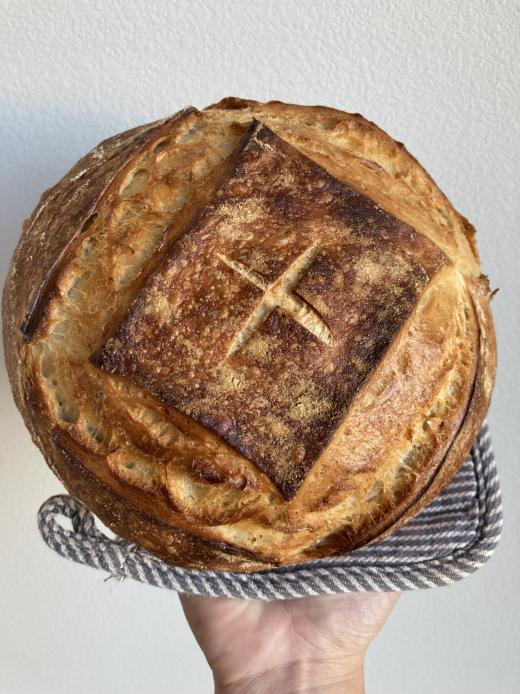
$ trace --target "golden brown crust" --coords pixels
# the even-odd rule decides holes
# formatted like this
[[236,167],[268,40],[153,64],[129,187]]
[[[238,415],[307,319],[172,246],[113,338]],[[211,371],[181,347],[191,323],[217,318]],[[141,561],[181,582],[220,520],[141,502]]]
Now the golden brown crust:
[[[110,139],[84,158],[59,184],[45,194],[26,226],[12,263],[3,296],[4,345],[14,396],[35,442],[66,486],[119,534],[141,544],[168,562],[190,567],[250,571],[346,551],[394,531],[427,504],[451,478],[464,459],[486,413],[494,379],[496,354],[487,280],[481,275],[472,226],[455,211],[422,167],[394,140],[360,116],[331,109],[228,99],[201,112],[192,109]],[[336,200],[347,190],[359,191],[397,227],[422,239],[413,252],[419,267],[434,260],[427,282],[415,286],[416,296],[392,334],[389,347],[370,362],[369,375],[351,393],[350,402],[299,475],[277,477],[274,456],[262,467],[261,452],[268,448],[268,438],[259,435],[256,451],[240,443],[259,430],[259,420],[247,418],[237,439],[180,403],[151,387],[149,396],[123,368],[119,376],[106,374],[87,360],[105,345],[148,278],[160,277],[165,258],[178,254],[179,239],[187,239],[228,174],[253,119],[263,123],[268,145],[292,155],[291,161],[309,161],[315,176],[325,168],[334,184]],[[268,266],[261,267],[252,247],[238,262],[230,247],[220,269],[231,277],[256,264],[256,278],[270,279]],[[295,294],[311,305],[319,299],[310,272],[301,274]],[[318,321],[318,335],[298,332],[298,344],[323,343],[330,337]],[[331,201],[320,213],[308,199],[314,223],[331,214]],[[363,268],[367,282],[384,269],[384,261]],[[329,301],[332,319],[342,317],[340,299]],[[304,207],[305,192],[293,182],[297,204]],[[284,203],[283,223],[289,222],[292,208]],[[312,427],[295,435],[310,442]],[[128,351],[139,332],[134,328],[125,347]],[[300,328],[284,328],[285,340]],[[326,275],[315,270],[315,284]],[[247,401],[238,399],[234,407],[246,407]],[[256,189],[267,186],[260,175]],[[323,386],[323,372],[313,382]],[[302,250],[295,239],[294,254]]]
[[[229,176],[194,224],[137,294],[122,322],[93,361],[109,372],[124,376],[207,427],[250,460],[277,485],[286,500],[292,498],[343,419],[355,395],[409,315],[426,284],[449,261],[439,249],[409,226],[385,213],[369,199],[336,179],[261,124],[253,128]],[[239,388],[230,388],[230,379],[240,381]],[[167,321],[164,305],[175,319]]]
[[375,538],[382,539],[390,535],[416,515],[439,494],[455,475],[468,454],[482,425],[483,420],[487,412],[496,371],[496,344],[491,313],[489,307],[489,285],[486,277],[482,276],[477,280],[472,280],[469,287],[476,313],[479,317],[479,350],[475,376],[469,403],[466,409],[461,412],[461,422],[454,438],[433,475],[430,483],[407,508],[397,507],[386,523],[387,527],[383,529],[384,524],[372,530]]

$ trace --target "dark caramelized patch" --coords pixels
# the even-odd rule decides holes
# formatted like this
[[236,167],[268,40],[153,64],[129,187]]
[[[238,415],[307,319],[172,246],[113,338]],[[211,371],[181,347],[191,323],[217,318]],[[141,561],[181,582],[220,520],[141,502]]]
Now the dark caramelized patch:
[[292,497],[344,417],[356,393],[381,358],[432,276],[449,261],[441,251],[413,228],[385,212],[371,200],[338,180],[259,123],[241,152],[230,175],[194,225],[181,237],[169,255],[141,289],[119,326],[93,361],[106,371],[125,376],[210,429],[266,473],[287,499]]

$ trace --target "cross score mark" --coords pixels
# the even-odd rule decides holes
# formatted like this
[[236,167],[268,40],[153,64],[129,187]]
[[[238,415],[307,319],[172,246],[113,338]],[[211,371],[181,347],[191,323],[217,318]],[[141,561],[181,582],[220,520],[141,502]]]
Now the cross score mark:
[[310,265],[318,250],[318,246],[314,245],[302,252],[288,267],[280,277],[270,284],[261,276],[239,261],[231,259],[224,255],[217,253],[218,257],[229,267],[238,273],[265,293],[260,303],[251,314],[245,324],[235,336],[228,350],[228,356],[234,355],[257,329],[261,323],[265,321],[274,308],[279,307],[303,327],[321,341],[328,345],[332,344],[332,337],[329,329],[318,312],[307,302],[293,293],[303,274]]

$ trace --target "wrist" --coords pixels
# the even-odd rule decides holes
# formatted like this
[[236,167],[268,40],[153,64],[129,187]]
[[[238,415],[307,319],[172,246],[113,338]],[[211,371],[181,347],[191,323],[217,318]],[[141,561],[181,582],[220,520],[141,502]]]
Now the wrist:
[[346,659],[338,662],[328,660],[320,661],[314,661],[304,660],[291,662],[233,680],[226,681],[214,674],[215,688],[215,694],[271,694],[275,692],[279,694],[364,694],[364,663],[362,658],[350,661]]

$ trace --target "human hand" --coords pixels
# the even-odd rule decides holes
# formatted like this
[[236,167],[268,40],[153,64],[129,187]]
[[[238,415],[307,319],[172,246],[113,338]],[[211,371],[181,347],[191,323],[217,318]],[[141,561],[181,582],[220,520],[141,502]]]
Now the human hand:
[[348,593],[268,602],[257,600],[218,598],[179,594],[182,606],[189,624],[213,672],[216,694],[289,694],[319,692],[323,694],[362,694],[364,690],[364,658],[368,647],[385,622],[398,599],[399,593]]

